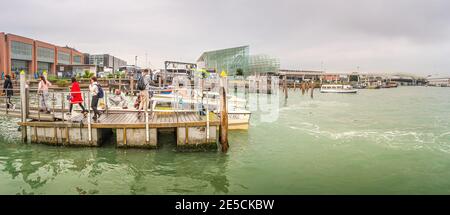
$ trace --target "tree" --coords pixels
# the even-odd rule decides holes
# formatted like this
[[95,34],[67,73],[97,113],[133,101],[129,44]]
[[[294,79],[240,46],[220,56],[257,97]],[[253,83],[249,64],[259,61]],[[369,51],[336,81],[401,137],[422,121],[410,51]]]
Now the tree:
[[239,76],[243,76],[243,70],[240,68],[239,67],[236,71],[236,75]]

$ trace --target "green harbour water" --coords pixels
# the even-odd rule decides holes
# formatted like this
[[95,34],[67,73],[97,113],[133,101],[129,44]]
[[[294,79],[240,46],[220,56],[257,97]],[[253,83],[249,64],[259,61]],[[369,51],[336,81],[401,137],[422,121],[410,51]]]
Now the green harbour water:
[[[288,100],[280,99],[278,117],[274,122],[261,122],[262,110],[254,111],[249,131],[231,131],[229,137],[230,149],[227,154],[216,152],[174,152],[175,139],[171,134],[165,134],[162,148],[157,150],[129,149],[118,149],[111,143],[98,148],[75,148],[21,143],[15,120],[0,115],[0,194],[450,194],[450,88],[416,87],[399,87],[390,89],[360,90],[356,95],[322,94],[316,90],[313,99],[296,91],[290,91]],[[263,99],[268,95],[258,95]]]

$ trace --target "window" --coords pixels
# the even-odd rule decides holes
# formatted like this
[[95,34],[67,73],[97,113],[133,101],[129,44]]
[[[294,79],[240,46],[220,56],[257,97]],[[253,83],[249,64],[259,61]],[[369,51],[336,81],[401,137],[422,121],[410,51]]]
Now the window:
[[46,48],[40,47],[38,47],[37,50],[37,61],[50,63],[54,63],[54,61],[55,53],[53,49]]
[[73,64],[81,64],[81,56],[77,55],[73,57]]
[[25,43],[14,41],[12,41],[11,46],[11,58],[14,59],[23,60],[27,60],[31,61],[32,59],[32,45]]
[[58,52],[58,63],[61,64],[70,64],[70,54],[63,52]]

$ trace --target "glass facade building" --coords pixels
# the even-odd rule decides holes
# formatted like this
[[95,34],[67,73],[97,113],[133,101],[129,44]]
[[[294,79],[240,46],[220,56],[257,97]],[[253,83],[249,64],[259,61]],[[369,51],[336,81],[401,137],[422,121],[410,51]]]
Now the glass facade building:
[[209,70],[214,70],[218,73],[225,70],[229,74],[235,74],[238,69],[241,69],[244,73],[244,74],[248,72],[249,47],[250,46],[242,46],[238,47],[218,50],[205,52],[201,55],[197,61],[198,67]]
[[278,58],[276,58],[266,55],[262,54],[260,55],[251,55],[249,58],[248,70],[249,74],[253,75],[254,74],[261,74],[276,73],[279,71],[280,67],[280,62]]
[[239,47],[231,48],[212,51],[205,52],[201,55],[197,61],[197,65],[199,69],[214,70],[219,73],[222,71],[226,71],[228,75],[235,75],[239,69],[242,70],[244,76],[252,75],[256,73],[274,73],[278,72],[280,65],[279,59],[271,57],[267,55],[249,55],[249,46],[241,46]]

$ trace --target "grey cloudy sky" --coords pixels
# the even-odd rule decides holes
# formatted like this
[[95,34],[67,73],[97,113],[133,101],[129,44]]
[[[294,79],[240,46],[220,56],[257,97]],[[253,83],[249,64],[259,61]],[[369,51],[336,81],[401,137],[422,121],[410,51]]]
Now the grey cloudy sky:
[[134,56],[138,55],[138,64],[144,66],[146,52],[151,66],[161,68],[164,60],[174,60],[194,62],[203,51],[250,44],[250,54],[268,54],[279,58],[283,69],[322,69],[322,65],[327,71],[355,71],[359,65],[361,72],[404,72],[424,75],[433,74],[450,74],[450,1],[442,0],[340,0],[303,1],[299,0],[224,0],[220,1],[206,0],[160,0],[154,1],[134,0],[7,0],[1,4],[5,7],[0,14],[0,31],[17,34],[61,45],[67,45],[89,53],[109,53],[127,60],[130,64],[134,64]]

